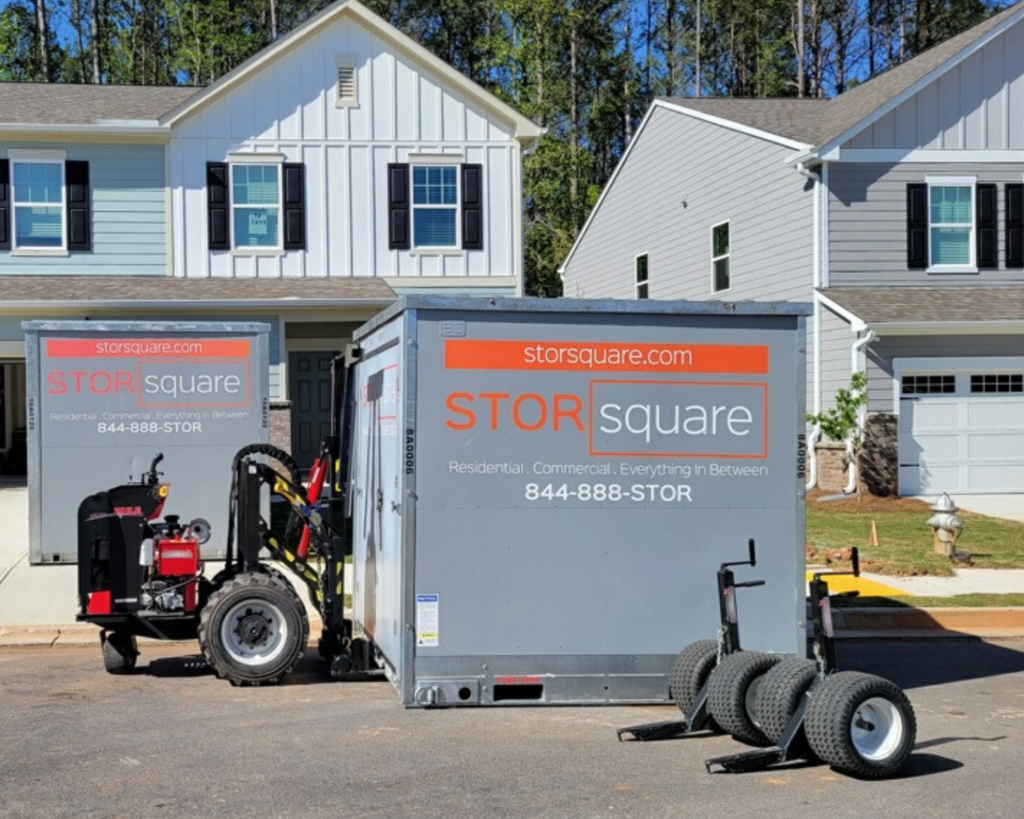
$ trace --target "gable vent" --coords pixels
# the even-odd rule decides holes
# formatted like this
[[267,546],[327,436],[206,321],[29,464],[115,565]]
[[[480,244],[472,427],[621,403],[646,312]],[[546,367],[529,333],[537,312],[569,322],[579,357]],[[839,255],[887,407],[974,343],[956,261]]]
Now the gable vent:
[[357,85],[356,70],[354,65],[338,65],[337,72],[337,106],[348,106],[357,104]]

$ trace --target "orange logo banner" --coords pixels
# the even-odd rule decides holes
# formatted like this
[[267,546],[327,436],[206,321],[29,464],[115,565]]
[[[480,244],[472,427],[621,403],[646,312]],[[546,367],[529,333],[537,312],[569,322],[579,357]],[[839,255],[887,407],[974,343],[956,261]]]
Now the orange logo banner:
[[158,358],[197,359],[214,358],[221,359],[248,358],[250,354],[250,339],[191,339],[183,338],[111,339],[107,338],[69,339],[46,339],[46,353],[49,358]]
[[590,371],[612,372],[768,374],[768,347],[764,345],[666,344],[617,342],[490,340],[446,339],[445,344],[445,369],[490,370]]

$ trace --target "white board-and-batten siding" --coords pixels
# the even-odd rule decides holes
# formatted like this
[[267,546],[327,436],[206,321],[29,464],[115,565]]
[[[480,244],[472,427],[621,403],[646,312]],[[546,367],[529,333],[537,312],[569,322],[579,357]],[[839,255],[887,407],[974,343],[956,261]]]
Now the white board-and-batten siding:
[[1010,28],[859,133],[844,145],[843,149],[976,150],[1016,150],[1024,148],[1024,25],[1017,25]]
[[[655,109],[635,138],[636,142],[593,216],[584,236],[564,269],[565,296],[592,298],[635,298],[635,256],[647,253],[651,299],[810,301],[813,263],[813,186],[785,161],[793,149],[664,109]],[[730,225],[731,290],[717,293],[712,292],[711,227],[727,220]]]
[[[522,251],[518,241],[521,200],[520,151],[512,124],[499,121],[453,91],[411,58],[351,19],[343,18],[315,33],[175,127],[169,146],[174,225],[174,275],[200,277],[400,277],[404,278],[449,277],[480,278],[519,275]],[[286,162],[302,162],[305,167],[306,250],[257,255],[246,251],[209,251],[207,240],[206,162],[229,162],[235,154],[280,154]],[[444,254],[388,250],[388,163],[408,161],[415,154],[452,154],[454,161],[483,165],[484,249],[480,251],[453,250]],[[357,70],[358,104],[340,108],[336,103],[337,65],[352,64]]]

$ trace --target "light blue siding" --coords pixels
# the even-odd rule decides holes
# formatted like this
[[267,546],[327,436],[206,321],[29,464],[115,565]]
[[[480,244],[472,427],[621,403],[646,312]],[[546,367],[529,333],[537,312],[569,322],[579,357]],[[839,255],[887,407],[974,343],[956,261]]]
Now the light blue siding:
[[66,151],[68,160],[80,160],[89,162],[91,207],[92,251],[72,253],[66,256],[21,256],[5,252],[0,253],[0,274],[31,274],[163,275],[167,273],[167,219],[164,150],[162,145],[57,143],[48,144],[8,142],[0,144],[0,156],[6,156],[7,149],[58,149]]

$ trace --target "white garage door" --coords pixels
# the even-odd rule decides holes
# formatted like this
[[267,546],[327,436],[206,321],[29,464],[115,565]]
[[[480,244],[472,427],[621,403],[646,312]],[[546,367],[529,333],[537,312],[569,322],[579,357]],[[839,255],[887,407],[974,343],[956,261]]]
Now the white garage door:
[[898,432],[900,493],[904,495],[934,495],[942,492],[959,493],[1024,492],[1024,372],[938,372],[934,370],[925,374],[902,373],[900,387],[900,412]]

